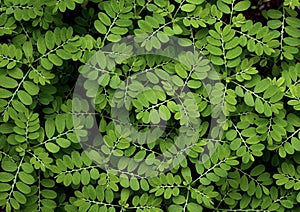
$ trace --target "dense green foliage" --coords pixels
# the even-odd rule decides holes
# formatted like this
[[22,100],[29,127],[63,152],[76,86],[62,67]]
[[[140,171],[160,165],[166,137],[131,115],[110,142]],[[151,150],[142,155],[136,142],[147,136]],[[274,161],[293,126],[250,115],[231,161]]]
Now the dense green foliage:
[[[176,0],[172,1],[158,0],[11,0],[0,0],[0,206],[9,211],[169,211],[300,211],[300,55],[299,51],[300,39],[299,0],[284,0],[280,7],[257,10],[260,6],[245,0]],[[98,127],[105,141],[98,146],[107,157],[125,155],[137,159],[154,158],[158,155],[181,149],[180,142],[175,142],[179,128],[188,122],[182,111],[186,109],[191,117],[201,119],[197,141],[184,148],[178,164],[169,171],[149,179],[131,174],[135,169],[137,174],[143,170],[133,163],[119,162],[114,172],[100,168],[82,148],[81,139],[87,135],[86,130],[74,128],[73,118],[72,95],[77,78],[83,67],[98,50],[109,43],[119,41],[123,36],[148,33],[144,44],[147,49],[160,49],[170,36],[176,36],[197,47],[209,60],[220,76],[221,82],[210,96],[200,81],[209,77],[204,64],[200,70],[196,68],[191,70],[170,59],[151,55],[133,57],[120,63],[115,69],[98,77],[98,73],[90,74],[88,79],[97,79],[98,85],[90,84],[85,86],[88,92],[97,93],[95,111],[97,115]],[[141,72],[146,69],[164,70],[164,72],[147,73],[144,81],[123,88],[134,94],[148,83],[155,85],[159,79],[164,79],[163,73],[172,74],[173,88],[179,89],[186,85],[192,92],[198,107],[189,107],[189,101],[180,103],[169,93],[158,89],[148,90],[135,96],[129,111],[132,124],[137,130],[147,131],[150,125],[158,125],[163,121],[167,122],[165,133],[154,142],[148,144],[132,142],[126,132],[120,133],[116,128],[110,115],[114,91],[133,74]],[[222,137],[208,135],[212,113],[210,104],[221,103],[226,120],[222,126],[224,131]],[[205,147],[217,142],[216,150],[201,155]],[[109,64],[100,58],[100,72]],[[88,104],[83,103],[79,111],[89,111]],[[248,13],[254,14],[259,11],[260,16],[249,19]],[[93,125],[93,121],[88,121],[92,116],[86,113],[87,125]]]

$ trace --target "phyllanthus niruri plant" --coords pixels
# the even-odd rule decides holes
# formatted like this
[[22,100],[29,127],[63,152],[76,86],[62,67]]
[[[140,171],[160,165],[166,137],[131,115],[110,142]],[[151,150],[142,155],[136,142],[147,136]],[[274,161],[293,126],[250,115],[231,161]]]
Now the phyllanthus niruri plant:
[[[0,207],[8,211],[192,211],[298,211],[300,200],[300,77],[299,50],[300,40],[299,1],[295,0],[253,2],[246,0],[170,0],[112,0],[108,1],[88,0],[32,1],[0,0]],[[76,82],[85,74],[81,93],[76,92]],[[190,67],[195,58],[201,58],[201,69]],[[144,54],[133,51],[140,48],[147,52],[157,53],[162,49],[164,54]],[[130,50],[136,44],[127,42],[121,46],[123,38],[142,44]],[[166,45],[173,36],[179,38],[176,45]],[[98,54],[109,45],[113,54]],[[172,53],[178,53],[186,47],[182,59]],[[210,75],[212,68],[217,72],[218,77]],[[190,126],[194,126],[197,133],[190,133]],[[77,98],[76,93],[89,98]],[[194,125],[186,125],[194,119]],[[121,101],[127,95],[127,101]],[[181,127],[184,133],[178,133]]]
[[[147,34],[140,34],[134,37],[125,38],[118,42],[106,46],[93,55],[80,71],[81,75],[78,79],[73,93],[73,113],[74,127],[80,130],[78,137],[80,137],[82,130],[86,130],[88,137],[83,138],[81,144],[91,158],[108,172],[120,175],[126,173],[130,177],[147,178],[154,177],[184,163],[185,158],[197,145],[198,151],[204,153],[202,146],[209,145],[211,154],[217,147],[216,142],[222,138],[222,124],[226,120],[223,113],[224,107],[224,98],[219,101],[211,94],[218,93],[221,83],[217,73],[211,66],[206,58],[192,46],[183,40],[163,34],[159,36]],[[162,57],[161,64],[135,72],[131,69],[124,73],[120,66],[134,63],[139,60],[149,61],[148,55]],[[111,122],[104,124],[113,127],[108,131],[108,127],[104,127],[104,136],[99,133],[99,126],[95,125],[96,115],[104,116],[104,110],[107,116],[111,118]],[[203,120],[204,129],[200,125],[202,121],[200,116],[199,107],[204,102],[210,106],[206,108],[212,116],[210,121]],[[158,49],[152,49],[150,37],[161,41],[163,46]],[[101,93],[108,85],[115,90],[104,97]],[[109,83],[109,78],[115,78],[116,85]],[[208,101],[201,100],[200,96],[205,95]],[[103,99],[108,99],[107,104],[103,105]],[[126,78],[121,83],[121,78]],[[172,65],[176,71],[172,70]]]

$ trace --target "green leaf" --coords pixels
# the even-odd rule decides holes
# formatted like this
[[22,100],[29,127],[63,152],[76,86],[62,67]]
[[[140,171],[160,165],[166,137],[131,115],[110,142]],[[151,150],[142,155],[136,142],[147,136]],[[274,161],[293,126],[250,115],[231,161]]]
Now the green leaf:
[[264,104],[264,114],[267,116],[271,116],[272,114],[271,108],[269,104],[266,102]]
[[146,151],[144,150],[140,150],[142,151],[137,152],[134,157],[134,158],[136,161],[140,161],[144,159],[146,155]]
[[201,210],[202,208],[202,206],[196,203],[191,202],[187,204],[187,207],[188,211],[192,212]]
[[251,5],[251,2],[247,0],[243,0],[245,1],[241,1],[236,4],[235,5],[233,9],[236,11],[244,11],[248,9]]
[[224,3],[220,0],[217,1],[217,5],[219,9],[219,10],[226,14],[230,14],[231,11],[229,6]]
[[37,48],[40,53],[44,55],[46,53],[47,49],[45,41],[45,39],[41,37],[38,37],[37,42]]
[[265,166],[261,164],[259,165],[258,165],[251,170],[250,175],[253,176],[257,176],[261,174],[265,171]]
[[139,184],[138,180],[135,178],[131,178],[129,184],[130,182],[130,188],[135,191],[138,191],[140,187]]
[[242,48],[238,46],[236,47],[235,48],[228,51],[227,50],[226,57],[228,59],[233,59],[239,56],[240,56],[240,55],[242,52]]
[[54,48],[55,44],[55,38],[53,34],[53,32],[49,31],[47,31],[45,35],[45,41],[46,47],[50,50],[52,50]]
[[160,121],[160,116],[158,111],[154,109],[151,109],[150,114],[150,121],[154,124],[158,124]]
[[41,58],[40,63],[41,61],[41,64],[43,67],[44,68],[47,70],[51,70],[53,68],[53,64],[50,62],[48,58]]
[[171,118],[171,114],[168,108],[166,107],[168,106],[162,105],[159,107],[159,115],[162,119],[166,121],[170,119]]
[[292,209],[293,207],[293,202],[290,200],[280,200],[280,203],[286,208]]
[[262,114],[264,111],[264,105],[261,99],[257,98],[255,100],[255,109],[258,113]]
[[285,19],[287,24],[295,28],[300,28],[300,26],[299,19],[295,17],[288,17]]
[[0,183],[0,192],[7,191],[11,190],[11,185],[7,183]]
[[25,196],[21,193],[17,191],[14,191],[13,194],[14,198],[20,203],[23,204],[27,203],[25,202],[27,201]]
[[146,75],[147,78],[151,83],[156,84],[160,81],[159,80],[157,76],[153,73],[151,72],[147,72]]
[[35,180],[32,175],[29,174],[24,172],[19,172],[19,175],[18,175],[21,181],[25,183],[25,184],[29,184],[30,185],[34,183],[35,181]]
[[90,176],[89,172],[85,169],[81,172],[81,181],[83,185],[88,185],[90,181]]
[[17,95],[19,99],[23,104],[27,105],[31,105],[33,102],[32,98],[26,91],[20,90],[17,92]]
[[218,47],[216,47],[212,45],[208,44],[206,47],[208,51],[212,54],[217,56],[221,56],[223,54],[222,50]]
[[107,31],[106,27],[101,21],[97,20],[94,22],[94,25],[97,31],[101,34],[105,34]]
[[139,20],[138,22],[138,26],[145,32],[147,33],[148,32],[152,32],[153,29],[152,28],[151,24],[143,20]]
[[0,172],[0,182],[10,182],[14,177],[14,175],[10,173],[2,172]]
[[41,191],[41,195],[45,198],[50,199],[55,199],[57,196],[56,192],[52,190],[46,189],[45,189]]
[[9,77],[4,76],[0,76],[0,85],[5,88],[14,88],[18,86],[18,82],[15,80]]
[[59,146],[51,142],[49,142],[45,144],[46,149],[50,152],[52,153],[56,153],[60,150]]
[[254,101],[253,97],[251,93],[247,91],[245,94],[244,98],[245,102],[248,106],[254,106]]
[[186,200],[184,196],[180,195],[176,196],[172,198],[173,202],[177,204],[178,205],[185,203]]
[[277,29],[281,27],[282,26],[282,22],[279,20],[269,20],[267,23],[268,26],[272,29]]
[[208,177],[206,178],[213,182],[217,182],[221,179],[215,174],[213,173],[209,173],[205,176]]
[[258,82],[257,83],[255,87],[254,86],[254,91],[255,93],[259,93],[263,92],[269,88],[270,84],[269,79],[264,79]]
[[143,196],[140,197],[140,205],[143,206],[147,204],[149,196],[148,198],[148,195],[145,193],[141,195]]
[[174,34],[176,34],[177,35],[182,33],[182,29],[181,28],[178,24],[173,24],[173,28]]
[[18,190],[25,194],[29,194],[31,192],[31,188],[27,185],[24,183],[19,181],[19,182],[16,183],[16,186]]
[[175,70],[178,75],[182,78],[187,78],[188,74],[184,67],[180,64],[176,64],[175,66]]
[[121,38],[121,36],[119,35],[114,34],[110,34],[107,36],[107,40],[113,42],[118,42]]
[[[14,209],[19,210],[20,209],[20,205],[14,198],[10,198],[10,204]],[[10,211],[9,209],[8,211]]]
[[227,175],[227,173],[224,169],[220,168],[216,167],[218,168],[216,168],[213,170],[215,174],[219,176],[220,177],[226,177]]
[[294,154],[294,149],[290,143],[286,142],[284,145],[284,147],[285,151],[289,154]]
[[202,84],[201,81],[195,80],[189,80],[187,84],[188,87],[192,89],[196,89],[200,88]]
[[186,1],[192,4],[199,5],[203,3],[205,1],[203,0],[188,0]]
[[23,84],[24,89],[30,94],[33,95],[37,95],[39,92],[39,87],[37,85],[30,81],[24,81]]
[[34,170],[31,164],[27,163],[23,163],[21,166],[24,172],[28,173],[29,174],[33,172]]
[[119,76],[115,75],[111,77],[110,84],[109,84],[111,88],[116,89],[119,85],[121,81],[120,80]]
[[114,194],[112,190],[110,189],[106,189],[105,192],[105,200],[109,203],[111,203],[112,202],[114,198]]
[[111,21],[109,17],[104,13],[103,12],[99,12],[98,14],[98,18],[102,21],[101,22],[107,26],[110,26],[111,25]]
[[68,148],[71,144],[71,143],[68,139],[62,138],[58,138],[57,140],[56,138],[56,142],[60,147],[64,148]]
[[56,53],[61,59],[66,60],[71,59],[72,58],[72,54],[68,52],[67,51],[62,49],[58,49],[57,51],[56,49]]
[[33,47],[31,42],[29,41],[28,41],[24,43],[23,46],[23,50],[26,58],[32,58],[33,56]]
[[92,168],[90,172],[90,174],[91,178],[95,180],[99,178],[100,175],[98,169],[94,168]]
[[65,119],[63,114],[58,114],[55,119],[55,123],[56,129],[58,133],[62,133],[65,129],[65,125],[66,125]]
[[300,202],[300,192],[298,192],[296,199],[299,204]]
[[197,5],[191,4],[184,4],[181,8],[181,10],[187,12],[191,12],[195,10],[196,6]]
[[290,46],[299,46],[300,44],[300,39],[291,37],[286,37],[283,39],[284,43],[285,43]]
[[240,40],[238,37],[234,37],[233,39],[228,42],[225,43],[225,49],[227,50],[235,48],[238,44],[239,46]]
[[45,129],[46,135],[48,138],[52,138],[55,132],[55,123],[53,119],[47,119],[45,123]]
[[172,189],[170,188],[166,188],[164,192],[164,199],[170,199],[172,195]]
[[292,146],[296,151],[300,151],[300,140],[294,137],[292,139],[291,137],[291,142]]
[[178,76],[177,75],[173,75],[175,76],[171,76],[173,77],[171,78],[173,83],[177,86],[183,86],[184,84],[183,80]]
[[243,175],[241,178],[240,187],[242,191],[247,191],[249,188],[248,179],[246,175]]
[[183,207],[180,205],[175,205],[173,204],[168,207],[168,211],[177,212],[182,212],[183,211]]
[[2,99],[7,98],[8,98],[12,96],[14,94],[12,92],[5,89],[0,88],[0,98],[4,98]]
[[55,54],[49,54],[48,57],[49,61],[55,65],[57,66],[61,66],[63,64],[63,60],[60,58]]
[[267,12],[268,17],[272,18],[273,19],[280,19],[282,16],[282,12],[278,10],[273,9],[269,9]]
[[2,169],[5,171],[9,172],[13,172],[17,170],[17,166],[16,163],[12,162],[14,161],[8,160],[3,160],[1,164]]
[[275,95],[278,91],[278,90],[277,86],[273,85],[269,86],[271,87],[267,87],[269,88],[264,92],[263,97],[264,98],[269,98]]
[[231,104],[231,105],[235,105],[237,102],[234,95],[230,94],[228,94],[225,98],[227,102]]

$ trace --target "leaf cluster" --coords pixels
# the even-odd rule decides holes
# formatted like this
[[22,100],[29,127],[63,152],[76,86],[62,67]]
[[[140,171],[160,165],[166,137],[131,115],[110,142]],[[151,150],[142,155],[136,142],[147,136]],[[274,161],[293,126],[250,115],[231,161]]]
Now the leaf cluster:
[[[172,1],[158,0],[112,0],[108,1],[90,0],[0,0],[0,207],[10,211],[165,211],[299,211],[300,203],[300,39],[299,0],[286,0],[277,8],[267,8],[261,11],[261,21],[246,19],[246,13],[260,6],[250,0],[176,0]],[[122,55],[130,52],[129,46],[116,44],[119,39],[136,34],[142,47],[149,51],[160,51],[169,40],[169,36],[176,36],[182,39],[178,45],[182,47],[193,45],[204,55],[195,55],[191,51],[181,57],[185,65],[169,58],[153,55],[143,55],[124,59]],[[86,96],[95,100],[93,107],[87,100],[73,96],[74,86],[79,74],[87,78],[82,87]],[[215,80],[216,76],[210,73],[212,69],[217,71],[222,81],[210,87],[205,85],[204,80]],[[109,43],[113,43],[110,59],[98,51]],[[112,108],[126,109],[129,117],[119,119],[118,113],[112,114]],[[95,129],[100,132],[103,138],[88,139],[89,131]],[[216,119],[215,105],[222,105],[220,109],[227,119]],[[158,167],[153,178],[146,177],[151,166]],[[132,128],[148,136],[131,136]],[[98,59],[94,64],[88,62],[95,54]],[[118,63],[114,68],[113,59]],[[215,117],[216,125],[211,122]],[[165,51],[175,52],[170,48]],[[165,160],[160,160],[163,154]],[[122,156],[122,160],[115,159]]]

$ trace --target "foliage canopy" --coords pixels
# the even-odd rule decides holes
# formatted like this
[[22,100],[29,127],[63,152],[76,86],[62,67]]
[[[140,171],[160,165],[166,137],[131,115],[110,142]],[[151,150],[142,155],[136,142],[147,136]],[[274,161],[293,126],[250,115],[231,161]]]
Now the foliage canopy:
[[[266,8],[261,11],[259,20],[246,18],[248,12],[254,14],[259,6],[248,0],[176,0],[172,1],[156,0],[84,0],[0,0],[0,206],[9,211],[104,211],[225,211],[299,211],[300,197],[300,39],[299,0],[284,0],[280,7]],[[169,59],[151,55],[139,56],[120,62],[119,67],[99,77],[96,92],[94,83],[85,85],[88,92],[97,93],[95,111],[98,115],[98,127],[104,138],[101,150],[109,157],[113,155],[126,155],[138,160],[147,158],[155,160],[156,156],[169,152],[178,133],[178,128],[187,122],[181,111],[186,109],[193,118],[200,118],[199,138],[195,144],[191,145],[179,164],[170,171],[149,179],[131,175],[131,171],[140,169],[135,165],[122,160],[117,166],[118,175],[101,169],[81,147],[78,137],[85,138],[85,130],[75,129],[72,116],[72,94],[77,77],[88,60],[106,44],[119,41],[122,37],[147,33],[144,44],[147,49],[160,49],[170,36],[176,36],[196,47],[206,56],[220,76],[222,81],[209,99],[209,91],[204,88],[200,80],[209,78],[204,65],[197,74],[178,63]],[[166,132],[156,141],[148,144],[132,142],[116,130],[110,112],[114,92],[129,76],[146,69],[154,69],[158,71],[147,73],[143,84],[124,85],[129,94],[137,92],[147,83],[155,84],[169,73],[176,89],[185,85],[192,91],[198,107],[189,107],[189,102],[178,103],[169,93],[158,89],[149,89],[135,97],[130,108],[132,125],[139,130],[147,130],[152,125],[167,122]],[[219,138],[207,135],[213,113],[210,106],[211,102],[222,103],[226,120],[223,126],[224,134]],[[209,155],[200,153],[213,142],[218,142],[217,149]],[[78,111],[89,111],[89,105],[83,102]],[[86,125],[93,125],[91,117],[87,112]],[[99,71],[110,64],[101,60]],[[97,78],[99,73],[90,73],[89,79]]]

